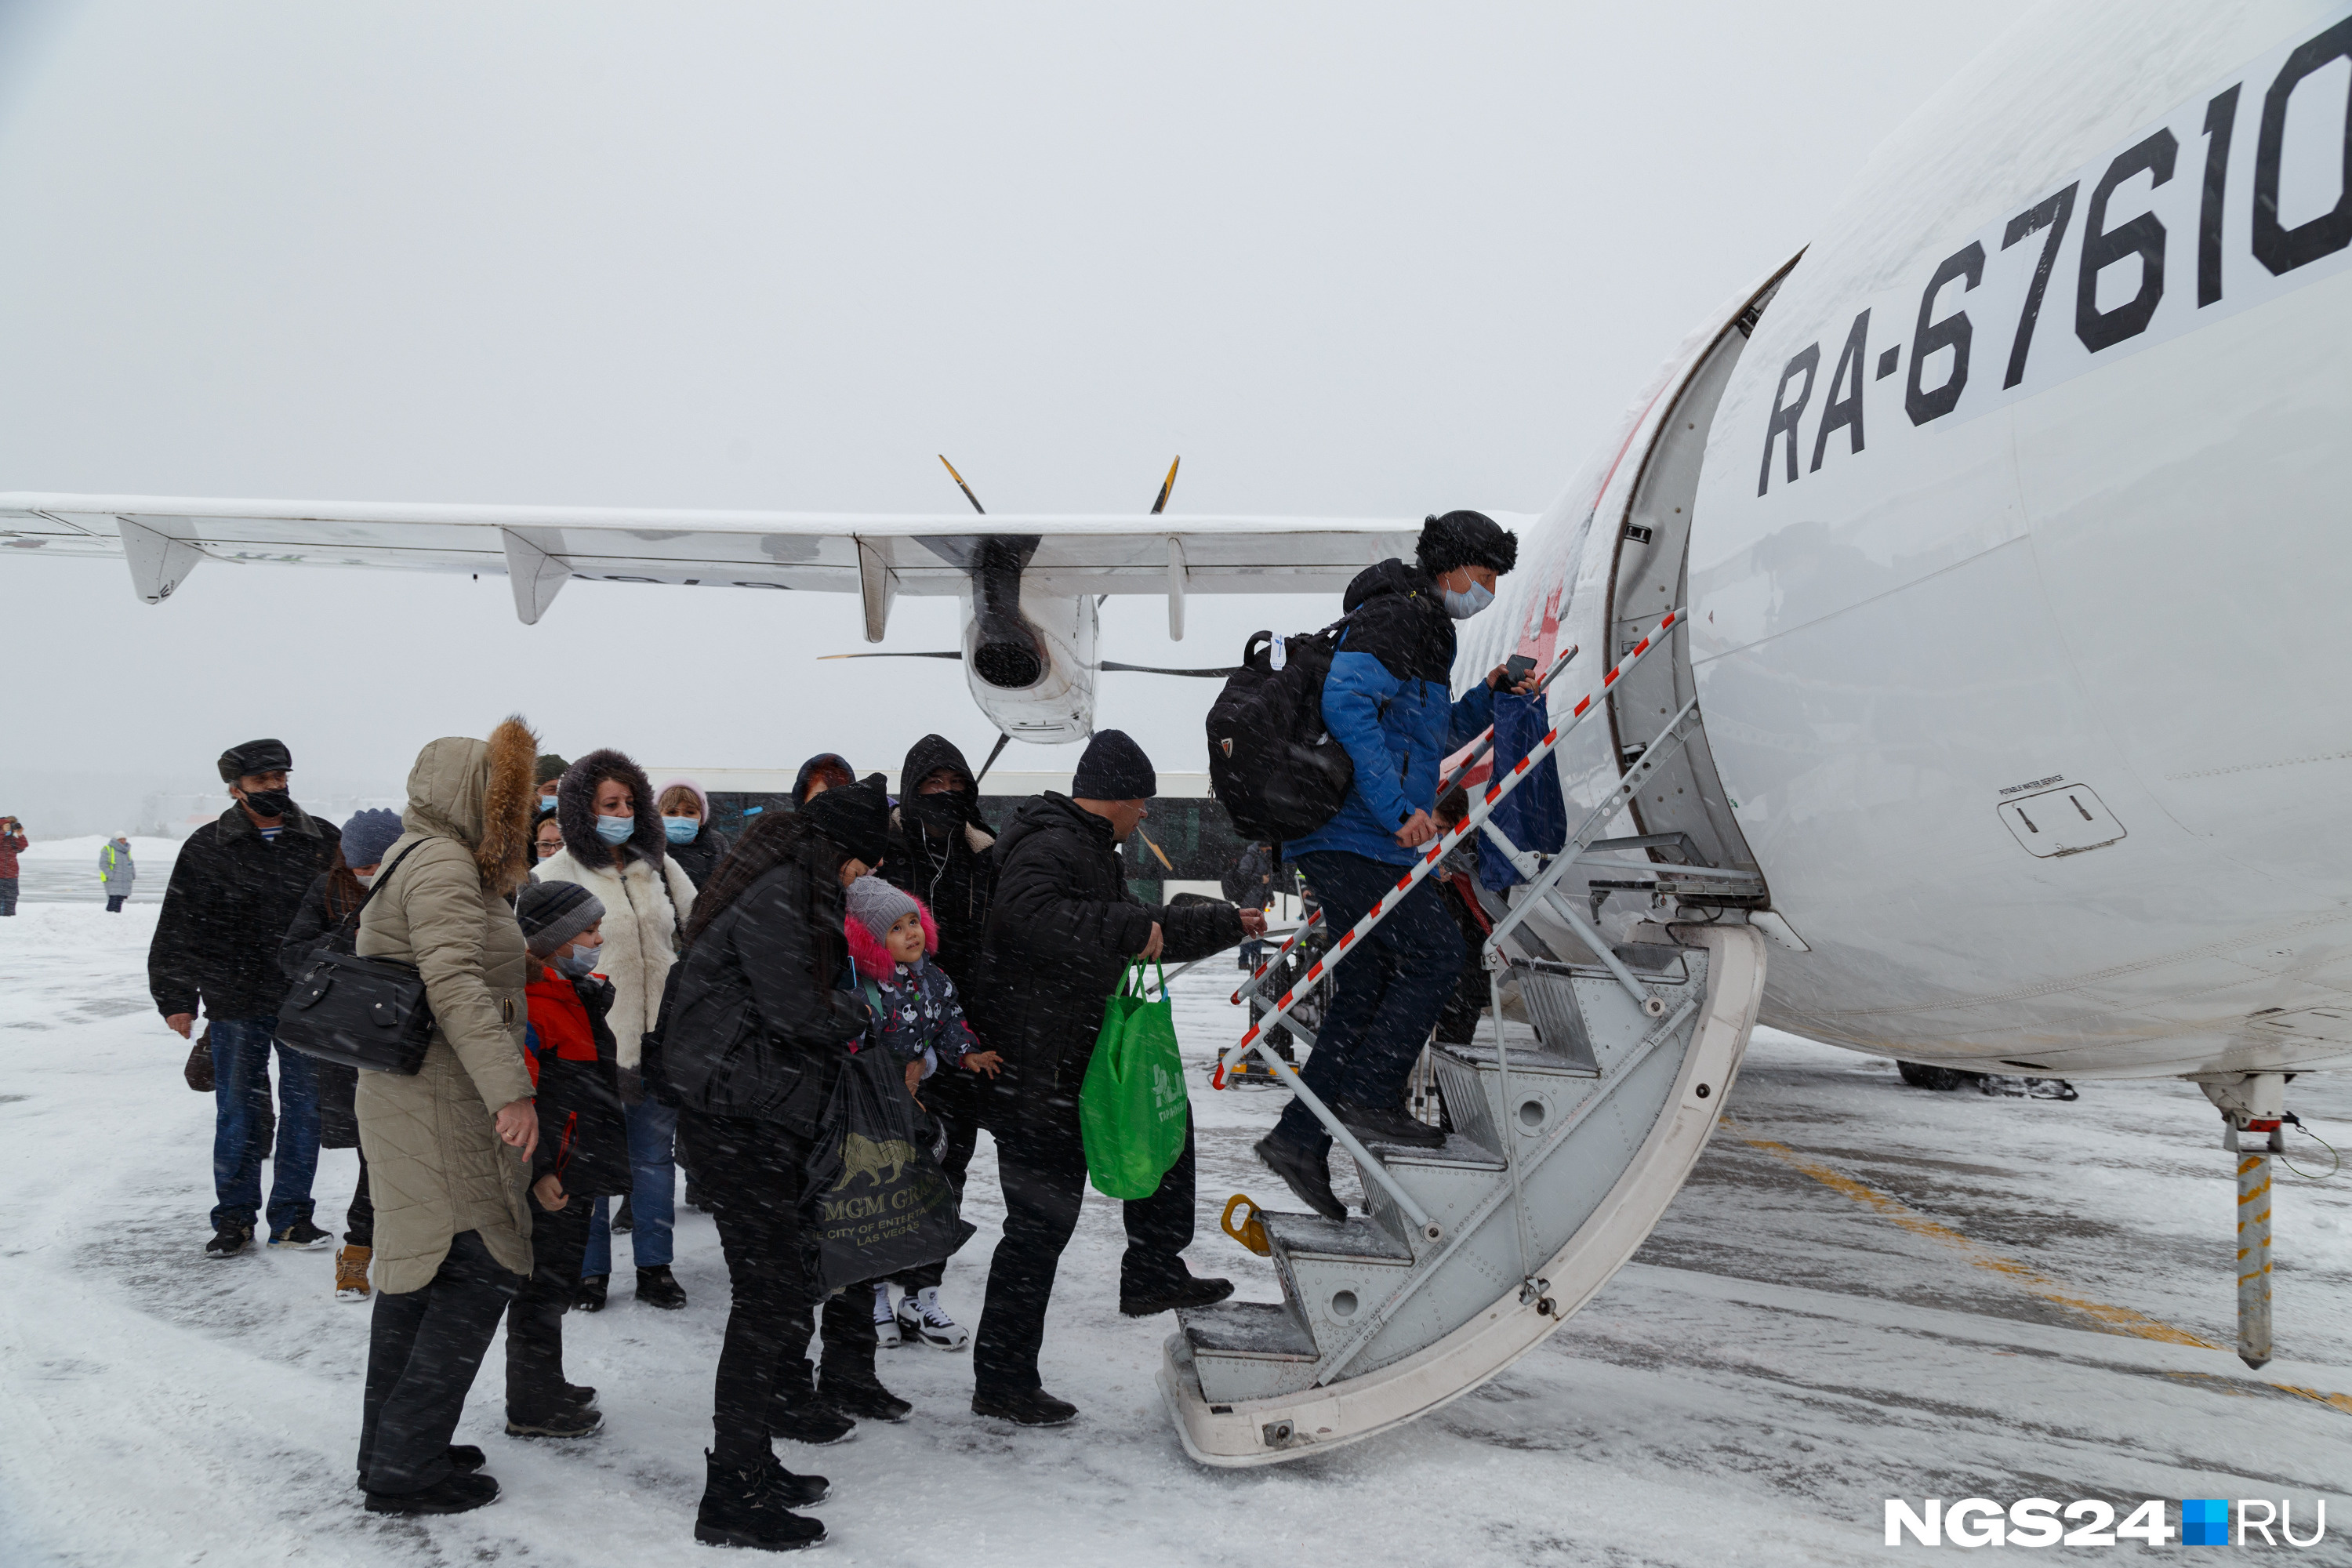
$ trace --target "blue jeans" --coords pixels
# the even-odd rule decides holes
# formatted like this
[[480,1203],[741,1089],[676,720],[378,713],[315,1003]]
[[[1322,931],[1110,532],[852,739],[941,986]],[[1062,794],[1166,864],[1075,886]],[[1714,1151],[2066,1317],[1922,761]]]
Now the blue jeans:
[[[648,1098],[625,1110],[629,1162],[632,1169],[632,1247],[635,1267],[644,1269],[672,1263],[677,1113]],[[582,1278],[603,1277],[612,1272],[612,1244],[607,1197],[598,1197],[594,1202]]]
[[[262,1202],[260,1166],[271,1136],[269,1062],[274,1042],[275,1017],[207,1020],[215,1075],[216,1116],[214,1168],[217,1203],[210,1216],[216,1231],[228,1226],[254,1226]],[[272,1184],[268,1210],[268,1229],[274,1233],[312,1215],[311,1191],[320,1142],[319,1092],[315,1060],[278,1045],[278,1079]]]
[[[1463,938],[1434,881],[1424,879],[1332,972],[1333,994],[1301,1079],[1328,1105],[1338,1100],[1380,1108],[1400,1108],[1406,1080],[1455,985],[1466,953]],[[1333,940],[1351,930],[1396,883],[1405,869],[1339,850],[1303,854],[1297,860],[1318,897]],[[1294,1097],[1275,1130],[1286,1142],[1327,1153],[1332,1140],[1302,1101]]]

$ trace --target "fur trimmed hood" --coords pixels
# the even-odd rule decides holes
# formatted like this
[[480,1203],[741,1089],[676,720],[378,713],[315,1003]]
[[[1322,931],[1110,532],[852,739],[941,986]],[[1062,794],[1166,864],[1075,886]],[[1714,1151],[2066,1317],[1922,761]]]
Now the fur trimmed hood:
[[657,796],[642,768],[619,750],[602,748],[587,753],[566,770],[558,785],[557,817],[566,848],[583,866],[611,866],[611,852],[595,833],[594,800],[599,785],[609,777],[632,791],[635,826],[624,847],[630,856],[660,868],[667,856],[666,835],[656,804]]
[[[896,963],[883,943],[855,918],[845,918],[844,928],[850,953],[862,975],[887,977],[895,972]],[[939,931],[930,910],[919,898],[914,898],[924,935],[926,955],[937,954],[939,947]]]
[[510,716],[495,729],[487,742],[453,736],[431,742],[421,751],[408,780],[408,805],[402,820],[405,829],[453,837],[470,848],[485,886],[503,897],[529,879],[534,766],[538,739],[520,716]]

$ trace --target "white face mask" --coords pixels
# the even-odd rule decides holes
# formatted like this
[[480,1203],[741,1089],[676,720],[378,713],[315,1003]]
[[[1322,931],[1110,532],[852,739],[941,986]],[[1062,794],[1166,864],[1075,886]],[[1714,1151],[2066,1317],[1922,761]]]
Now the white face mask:
[[1442,603],[1450,616],[1458,621],[1467,620],[1493,604],[1495,597],[1493,592],[1474,581],[1467,589],[1458,591],[1441,586],[1439,592]]
[[355,879],[364,888],[370,888],[380,873],[375,871],[353,872]]

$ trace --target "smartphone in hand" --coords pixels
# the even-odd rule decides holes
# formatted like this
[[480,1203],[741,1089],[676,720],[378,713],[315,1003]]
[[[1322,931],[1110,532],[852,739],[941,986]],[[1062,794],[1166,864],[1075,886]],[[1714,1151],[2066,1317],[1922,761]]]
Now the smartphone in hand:
[[1514,655],[1506,661],[1506,689],[1517,687],[1535,668],[1536,661],[1533,658],[1523,655]]

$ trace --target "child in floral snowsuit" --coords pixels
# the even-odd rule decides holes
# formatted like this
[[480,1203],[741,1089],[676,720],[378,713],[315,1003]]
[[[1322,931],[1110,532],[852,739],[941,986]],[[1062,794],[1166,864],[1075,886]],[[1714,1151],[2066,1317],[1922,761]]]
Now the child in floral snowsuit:
[[[884,1048],[903,1064],[908,1092],[919,1097],[922,1081],[943,1068],[996,1074],[1002,1063],[998,1053],[982,1049],[968,1026],[951,979],[926,956],[938,949],[937,927],[921,901],[875,875],[859,878],[846,891],[845,933],[859,984],[876,1016],[868,1032],[868,1047]],[[968,1343],[969,1334],[939,1307],[936,1286],[913,1289],[894,1313],[887,1279],[874,1282],[874,1322],[882,1345],[897,1346],[908,1333],[938,1349],[957,1350]]]

